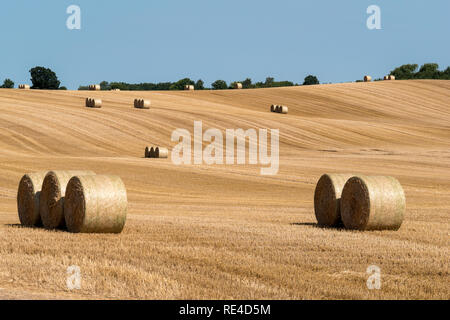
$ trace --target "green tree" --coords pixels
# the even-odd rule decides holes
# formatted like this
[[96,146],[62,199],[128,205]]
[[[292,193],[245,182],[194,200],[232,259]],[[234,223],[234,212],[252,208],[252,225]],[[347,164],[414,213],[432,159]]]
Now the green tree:
[[56,75],[51,69],[42,67],[34,67],[29,71],[31,75],[31,81],[33,85],[32,88],[35,89],[58,89],[60,84],[60,82],[58,79]]
[[320,84],[320,83],[317,77],[312,75],[308,75],[304,80],[303,85],[315,85]]
[[420,67],[419,72],[415,73],[415,78],[422,79],[439,79],[441,76],[441,72],[437,69],[439,68],[438,64],[434,63],[426,63]]
[[264,84],[266,88],[267,87],[272,87],[274,83],[274,78],[272,77],[267,77]]
[[110,86],[109,82],[105,81],[102,81],[100,84],[101,91],[102,90],[107,90],[105,91],[111,90],[111,84]]
[[227,89],[227,83],[223,80],[218,80],[213,83],[212,84],[212,88],[215,90],[220,90]]
[[195,89],[198,90],[202,90],[206,89],[204,87],[204,83],[200,78],[195,84]]
[[10,79],[5,79],[3,85],[2,84],[1,88],[14,88],[14,82]]
[[252,87],[252,80],[249,78],[248,78],[243,81],[242,82],[243,89],[247,89]]
[[390,75],[394,75],[396,79],[400,80],[405,79],[413,79],[415,76],[415,71],[417,70],[418,66],[417,64],[406,64],[396,68],[390,72]]
[[178,81],[179,82],[174,83],[170,86],[170,90],[184,90],[186,85],[195,85],[195,82],[192,80],[188,78],[185,78]]

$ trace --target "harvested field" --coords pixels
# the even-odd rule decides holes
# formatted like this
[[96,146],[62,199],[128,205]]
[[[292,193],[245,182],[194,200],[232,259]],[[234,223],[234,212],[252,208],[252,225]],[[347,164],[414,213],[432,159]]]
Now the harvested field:
[[[403,81],[398,80],[251,90],[139,92],[143,99],[152,100],[152,112],[138,112],[129,105],[136,95],[131,92],[90,91],[88,95],[108,105],[99,113],[82,107],[86,93],[74,91],[17,90],[0,89],[0,298],[15,296],[60,298],[253,299],[378,299],[382,298],[431,299],[449,299],[450,167],[450,81],[424,80]],[[78,234],[19,226],[16,199],[19,180],[27,172],[67,170],[91,170],[98,174],[119,176],[126,186],[128,199],[127,221],[121,234]],[[322,175],[347,172],[357,175],[392,176],[399,180],[405,192],[407,209],[399,231],[355,231],[317,227],[314,211],[314,192],[317,181]],[[170,140],[172,131],[183,127],[193,134],[193,123],[196,119],[203,121],[203,129],[216,128],[222,131],[228,128],[280,128],[280,171],[276,176],[260,176],[260,165],[175,165],[169,160],[149,161],[142,156],[145,146],[165,146],[171,150],[177,143]],[[69,292],[66,287],[67,266],[78,265],[82,273],[82,289]],[[381,290],[368,290],[366,268],[374,264],[381,268]],[[275,117],[267,108],[274,102],[289,107],[289,116]]]

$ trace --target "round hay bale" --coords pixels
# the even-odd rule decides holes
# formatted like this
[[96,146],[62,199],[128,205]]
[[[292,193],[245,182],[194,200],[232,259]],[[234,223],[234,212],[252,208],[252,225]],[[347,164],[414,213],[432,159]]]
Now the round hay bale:
[[234,87],[236,89],[242,89],[243,87],[242,83],[238,83],[240,82],[236,83],[235,82]]
[[372,79],[372,77],[368,75],[367,75],[365,76],[364,77],[364,82],[370,82]]
[[89,90],[94,91],[99,91],[101,90],[101,86],[97,84],[92,84],[94,85],[89,85]]
[[270,110],[271,112],[275,112],[276,105],[271,105]]
[[185,88],[185,90],[190,90],[191,91],[195,90],[195,89],[194,85],[186,85]]
[[72,177],[76,175],[95,175],[95,173],[91,171],[50,171],[45,177],[42,186],[39,203],[41,220],[44,227],[50,229],[61,228],[65,227],[64,212],[64,201],[67,184]]
[[147,146],[145,149],[145,158],[148,158],[149,156],[149,149]]
[[91,99],[91,107],[94,108],[101,108],[102,106],[102,100],[100,99]]
[[147,100],[142,100],[141,108],[144,109],[150,109],[151,103],[151,101]]
[[67,227],[70,232],[79,233],[118,233],[122,232],[126,221],[127,211],[127,194],[125,186],[120,177],[116,176],[94,175],[89,176],[76,176],[71,178],[67,186],[64,204],[64,214]]
[[405,195],[402,187],[398,180],[392,177],[384,176],[357,176],[349,179],[343,188],[341,199],[341,212],[342,220],[346,228],[356,230],[398,230],[403,222],[406,205]]
[[388,80],[395,80],[395,76],[393,75],[389,75]]
[[319,225],[326,227],[337,227],[342,225],[342,222],[340,210],[340,203],[342,190],[347,180],[353,176],[352,174],[324,174],[319,180],[316,186],[314,196],[314,203],[315,215]]
[[153,147],[151,147],[149,151],[148,156],[150,158],[155,158],[155,148]]
[[389,76],[384,76],[384,80],[389,80]]
[[285,114],[289,113],[288,112],[288,107],[286,106],[281,106],[280,109],[280,113]]
[[168,158],[168,156],[169,152],[167,148],[157,147],[155,150],[155,158]]
[[21,179],[18,186],[17,203],[19,219],[22,225],[27,226],[37,226],[41,225],[41,220],[39,210],[39,201],[42,184],[46,174],[46,172],[37,172],[33,173],[25,174]]
[[30,85],[25,84],[21,84],[17,87],[20,89],[29,90],[30,89]]

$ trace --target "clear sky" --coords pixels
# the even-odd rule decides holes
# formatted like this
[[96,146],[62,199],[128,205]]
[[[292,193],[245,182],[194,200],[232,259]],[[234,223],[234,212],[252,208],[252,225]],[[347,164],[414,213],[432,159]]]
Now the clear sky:
[[[110,0],[16,0],[2,2],[0,9],[0,80],[10,78],[17,83],[30,83],[29,69],[35,66],[49,67],[57,73],[62,85],[75,90],[78,86],[103,81],[123,81],[133,83],[175,81],[185,77],[204,80],[208,86],[219,78],[228,82],[249,77],[254,81],[264,81],[267,76],[301,83],[308,74],[316,75],[321,82],[341,82],[361,79],[365,73],[379,78],[400,64],[435,62],[443,69],[450,65],[450,0],[444,0],[253,0],[130,0],[126,1]],[[73,4],[81,7],[81,30],[70,30],[66,27],[67,7]],[[369,30],[366,25],[367,9],[371,5],[378,5],[381,10],[381,30]]]

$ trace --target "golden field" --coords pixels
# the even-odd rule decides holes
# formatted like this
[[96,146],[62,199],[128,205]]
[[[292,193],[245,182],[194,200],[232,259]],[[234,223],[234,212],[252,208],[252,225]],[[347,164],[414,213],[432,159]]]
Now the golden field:
[[[450,169],[450,81],[417,80],[353,83],[270,89],[181,92],[113,92],[0,90],[0,299],[31,298],[92,299],[387,299],[449,299]],[[33,170],[92,170],[99,174],[119,175],[126,185],[128,194],[128,220],[121,235],[71,234],[63,231],[23,228],[18,225],[16,198],[18,182],[23,174]],[[318,228],[315,224],[313,197],[315,184],[321,175],[328,172],[345,172],[394,176],[403,184],[408,205],[405,220],[399,231],[361,232]],[[170,159],[143,159],[146,145],[159,145],[171,148],[178,143],[169,141],[173,130],[183,128],[193,132],[194,120],[203,120],[203,129],[264,128],[280,129],[280,171],[276,176],[260,176],[260,165],[173,165]],[[79,265],[82,273],[82,290],[69,291],[66,286],[67,266]],[[366,269],[370,264],[381,267],[382,290],[368,290]],[[92,109],[83,107],[86,97],[102,98],[104,108]],[[152,100],[151,110],[133,109],[134,98],[143,98]],[[271,103],[289,106],[289,115],[269,113]]]

